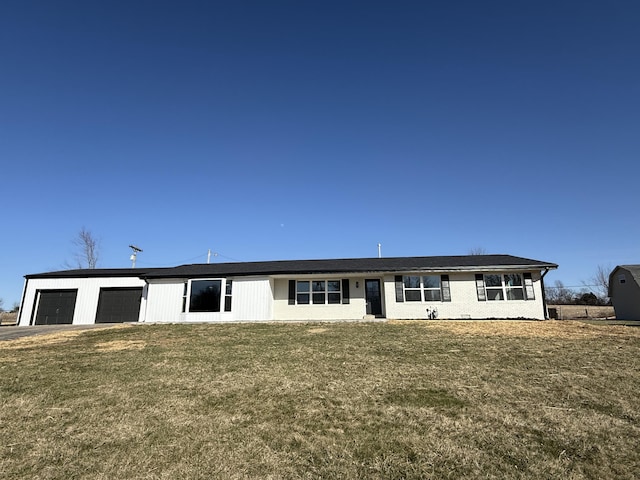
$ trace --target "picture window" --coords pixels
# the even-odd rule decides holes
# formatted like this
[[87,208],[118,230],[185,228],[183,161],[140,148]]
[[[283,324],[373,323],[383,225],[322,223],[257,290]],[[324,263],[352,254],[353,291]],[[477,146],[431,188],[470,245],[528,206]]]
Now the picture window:
[[[188,292],[188,312],[220,312],[223,305],[225,312],[231,311],[232,289],[232,281],[224,279],[207,279],[203,280],[190,280]],[[185,294],[184,299],[185,304],[187,299]],[[224,296],[222,294],[224,286]]]

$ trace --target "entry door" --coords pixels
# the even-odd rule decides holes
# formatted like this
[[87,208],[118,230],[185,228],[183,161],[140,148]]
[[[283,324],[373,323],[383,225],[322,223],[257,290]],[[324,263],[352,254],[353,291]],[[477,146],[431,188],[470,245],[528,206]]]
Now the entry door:
[[66,324],[72,324],[75,309],[77,290],[42,290],[39,294],[38,308],[35,320],[35,325]]
[[365,296],[367,308],[367,314],[372,315],[378,316],[382,316],[381,284],[379,279],[365,279]]

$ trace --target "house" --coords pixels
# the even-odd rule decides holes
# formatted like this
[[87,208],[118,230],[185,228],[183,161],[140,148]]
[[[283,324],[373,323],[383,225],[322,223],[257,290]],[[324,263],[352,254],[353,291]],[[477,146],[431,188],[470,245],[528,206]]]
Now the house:
[[640,320],[640,265],[621,265],[614,268],[609,277],[609,285],[608,296],[610,297],[615,310],[616,319],[627,320]]
[[108,322],[181,322],[362,320],[366,318],[423,319],[546,318],[546,307],[543,294],[543,277],[549,270],[557,268],[556,264],[507,255],[451,256],[301,260],[183,265],[171,268],[73,270],[26,275],[18,323],[22,325],[69,323],[80,324]]

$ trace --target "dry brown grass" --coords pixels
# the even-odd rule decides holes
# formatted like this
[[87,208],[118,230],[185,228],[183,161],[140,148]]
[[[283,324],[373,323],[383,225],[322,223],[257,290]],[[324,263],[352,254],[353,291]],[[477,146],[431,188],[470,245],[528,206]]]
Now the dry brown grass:
[[615,319],[615,312],[613,306],[596,306],[574,305],[549,305],[548,308],[555,308],[558,313],[558,319],[562,320],[583,319]]
[[595,326],[576,321],[548,321],[542,322],[536,321],[502,320],[494,321],[430,321],[426,323],[422,321],[391,321],[390,324],[408,324],[413,323],[431,329],[437,328],[456,334],[467,335],[519,337],[565,339],[569,340],[581,338],[598,338],[604,335],[629,335],[629,329],[623,326]]
[[146,346],[146,342],[138,340],[130,340],[126,341],[120,340],[115,340],[107,342],[95,344],[98,351],[109,352],[127,350],[138,350],[142,349]]
[[99,478],[165,479],[180,478],[344,478],[635,478],[640,466],[640,367],[640,328],[592,326],[575,322],[417,321],[363,324],[169,325],[87,331],[56,344],[40,337],[41,343],[0,342],[0,471],[6,479]]
[[[28,349],[37,346],[44,346],[61,344],[66,343],[84,333],[82,330],[73,330],[69,331],[62,331],[22,337],[0,343],[0,349]],[[120,324],[115,326],[109,325],[105,325],[104,329],[117,329],[131,327],[127,324]],[[94,328],[94,330],[99,330],[102,328]]]
[[4,312],[0,312],[0,325],[15,325],[17,321],[17,313]]

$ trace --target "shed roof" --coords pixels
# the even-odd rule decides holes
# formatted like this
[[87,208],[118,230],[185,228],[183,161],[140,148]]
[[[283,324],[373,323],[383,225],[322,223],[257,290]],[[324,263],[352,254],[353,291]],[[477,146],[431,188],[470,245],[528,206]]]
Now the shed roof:
[[108,269],[74,270],[27,275],[26,278],[92,277],[106,277],[115,276],[122,277],[133,276],[145,279],[174,278],[195,278],[231,276],[274,275],[385,272],[420,271],[474,271],[503,269],[556,269],[557,264],[508,255],[495,255],[435,256],[411,257],[371,258],[300,260],[291,260],[252,262],[236,262],[205,264],[190,264],[167,268],[135,269]]
[[640,285],[640,264],[636,264],[638,265],[620,265],[619,267],[626,269],[636,280]]
[[619,265],[614,268],[611,273],[609,277],[609,285],[608,296],[611,297],[612,295],[612,287],[613,283],[612,278],[616,271],[623,269],[629,272],[629,273],[633,278],[638,285],[640,285],[640,264],[633,264],[629,265]]

